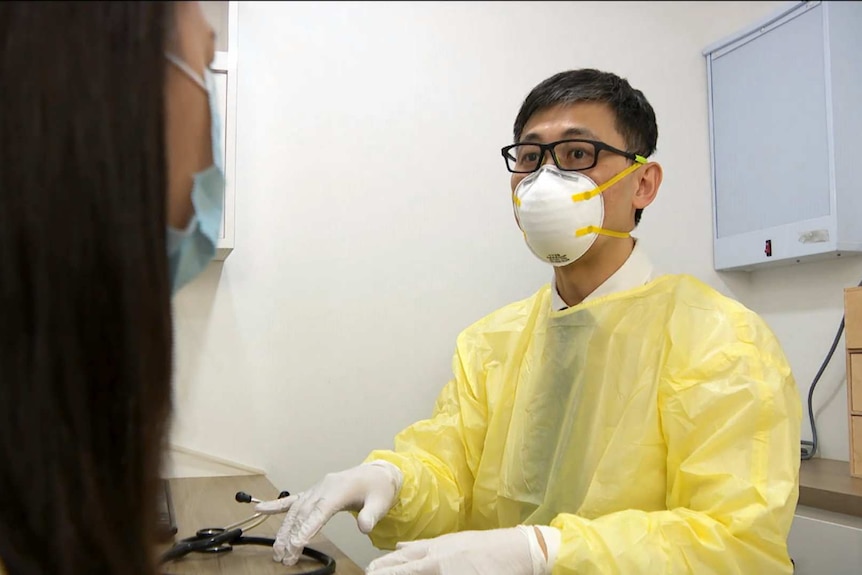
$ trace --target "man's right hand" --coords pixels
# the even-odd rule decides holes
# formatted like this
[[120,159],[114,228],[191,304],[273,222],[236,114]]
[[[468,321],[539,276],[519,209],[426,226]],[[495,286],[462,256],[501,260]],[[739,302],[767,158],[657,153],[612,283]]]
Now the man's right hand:
[[296,564],[304,548],[334,514],[343,510],[358,511],[357,523],[361,532],[368,534],[376,524],[393,506],[400,491],[404,476],[396,466],[385,461],[372,461],[344,471],[329,474],[307,491],[281,499],[262,502],[256,505],[256,511],[266,514],[287,513],[273,546],[274,560],[289,566]]

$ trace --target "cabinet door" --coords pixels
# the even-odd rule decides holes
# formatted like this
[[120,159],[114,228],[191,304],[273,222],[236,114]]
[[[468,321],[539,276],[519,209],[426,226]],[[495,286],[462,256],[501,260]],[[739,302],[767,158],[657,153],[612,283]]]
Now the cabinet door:
[[862,416],[862,353],[858,352],[849,354],[849,360],[848,364],[849,370],[847,379],[849,392],[849,406],[852,414]]
[[711,64],[713,113],[716,237],[723,238],[830,215],[831,205],[823,7],[818,5],[743,43],[732,45],[715,54]]
[[845,345],[848,350],[862,349],[862,288],[858,287],[844,289],[845,334]]
[[850,424],[851,430],[851,475],[862,478],[862,416],[851,416],[851,420]]

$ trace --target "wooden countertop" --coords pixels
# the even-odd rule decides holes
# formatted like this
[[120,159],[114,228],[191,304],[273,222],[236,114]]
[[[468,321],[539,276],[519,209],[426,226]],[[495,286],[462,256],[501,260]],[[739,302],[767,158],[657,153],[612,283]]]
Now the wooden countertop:
[[829,511],[862,517],[862,479],[851,477],[848,462],[817,458],[801,462],[800,477],[799,504]]
[[[169,480],[178,531],[176,540],[193,535],[197,529],[208,527],[222,527],[254,514],[253,505],[237,503],[234,498],[236,491],[245,491],[260,499],[274,499],[279,492],[264,475],[245,475],[239,476],[176,478]],[[190,574],[229,574],[233,575],[256,574],[292,575],[304,573],[322,567],[319,563],[304,557],[295,567],[286,567],[272,560],[272,548],[267,546],[247,545],[234,548],[230,553],[210,554],[193,553],[163,566],[160,571],[169,575]],[[364,571],[322,535],[318,535],[308,546],[334,558],[336,562],[336,575],[364,575]],[[274,537],[283,520],[283,514],[268,517],[266,522],[250,531],[249,536]]]
[[[261,499],[275,498],[279,491],[262,475],[180,478],[169,479],[175,511],[178,531],[176,540],[191,535],[199,528],[223,526],[247,517],[253,513],[252,505],[235,503],[234,495],[238,490],[246,491]],[[848,462],[816,458],[801,462],[799,504],[833,512],[862,517],[862,480],[850,476]],[[286,567],[272,561],[272,548],[254,545],[238,547],[229,553],[214,555],[192,554],[162,567],[161,572],[172,575],[189,574],[251,574],[296,575],[318,568],[319,564],[311,560],[302,559],[295,567]],[[321,534],[310,543],[311,547],[329,555],[337,561],[336,575],[363,575],[364,571]],[[249,534],[272,537],[281,525],[282,516],[273,516]]]

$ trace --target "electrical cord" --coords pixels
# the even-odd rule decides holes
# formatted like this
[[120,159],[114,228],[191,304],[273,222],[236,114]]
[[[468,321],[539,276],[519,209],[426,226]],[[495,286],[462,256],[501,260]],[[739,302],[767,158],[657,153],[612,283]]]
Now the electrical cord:
[[[808,396],[808,412],[812,435],[812,441],[801,440],[801,459],[804,461],[812,459],[818,450],[819,445],[815,422],[813,406],[813,397],[815,389],[825,370],[832,358],[845,328],[845,318],[843,315],[839,327],[828,352],[813,380],[810,386]],[[856,286],[862,288],[862,281]]]
[[818,448],[818,439],[814,417],[813,404],[813,397],[816,386],[834,354],[841,336],[844,330],[845,322],[844,316],[842,318],[841,323],[827,355],[820,367],[809,389],[808,398],[808,407],[809,417],[812,433],[812,441],[802,440],[801,459],[806,460],[813,458]]

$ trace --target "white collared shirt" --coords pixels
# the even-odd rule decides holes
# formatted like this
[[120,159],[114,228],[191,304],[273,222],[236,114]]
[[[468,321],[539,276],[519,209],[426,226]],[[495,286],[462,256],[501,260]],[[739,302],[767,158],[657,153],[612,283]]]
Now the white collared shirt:
[[[641,246],[641,240],[636,240],[633,250],[629,257],[620,268],[585,298],[583,302],[603,296],[641,286],[655,278],[654,269],[649,258]],[[569,307],[561,297],[557,289],[554,277],[551,282],[552,289],[551,293],[553,310],[560,311]]]

